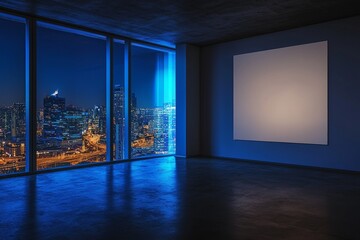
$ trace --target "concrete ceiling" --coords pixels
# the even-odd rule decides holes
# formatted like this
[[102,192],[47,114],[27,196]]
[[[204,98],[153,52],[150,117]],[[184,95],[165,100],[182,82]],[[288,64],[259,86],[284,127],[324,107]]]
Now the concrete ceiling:
[[313,24],[360,14],[360,8],[357,0],[228,0],[193,0],[189,1],[179,0],[168,1],[164,0],[41,0],[0,0],[0,7],[42,17],[82,26],[93,29],[109,32],[128,37],[170,46],[176,43],[191,43],[197,45],[205,45],[277,31]]

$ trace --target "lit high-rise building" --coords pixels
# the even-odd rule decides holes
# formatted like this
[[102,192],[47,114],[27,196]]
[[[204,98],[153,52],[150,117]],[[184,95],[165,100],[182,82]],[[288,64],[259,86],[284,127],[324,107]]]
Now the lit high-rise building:
[[63,125],[63,120],[65,109],[65,98],[62,98],[58,96],[58,91],[55,91],[55,93],[45,97],[43,102],[44,106],[44,116],[43,133],[43,137],[48,138],[54,137],[59,138],[57,137],[62,137],[63,133],[64,126]]
[[168,116],[164,113],[164,109],[160,107],[154,110],[154,149],[156,154],[166,154],[168,151],[168,144]]
[[118,85],[114,87],[114,137],[115,159],[122,159],[125,157],[124,154],[124,137],[125,123],[124,102],[124,88]]
[[39,137],[43,135],[43,128],[44,116],[44,112],[42,108],[38,111],[37,116],[37,136]]
[[99,134],[106,134],[106,107],[104,106],[96,106],[94,107],[93,116],[93,121],[94,133]]
[[0,110],[0,122],[1,136],[0,136],[2,140],[6,140],[11,138],[11,108],[9,107],[1,107]]
[[156,154],[169,154],[175,152],[175,148],[176,142],[175,143],[176,136],[175,138],[176,126],[176,117],[175,119],[176,110],[175,105],[166,104],[162,107],[156,108],[154,114],[154,146]]
[[168,153],[175,153],[176,149],[176,108],[175,101],[171,104],[165,104],[164,109],[165,114],[168,116]]
[[132,93],[131,100],[131,135],[131,140],[132,142],[137,139],[138,131],[139,122],[138,124],[137,104],[137,100],[135,94],[136,93]]
[[83,131],[86,130],[86,126],[84,118],[84,115],[82,110],[72,105],[66,107],[66,110],[63,119],[64,128],[63,135],[66,140],[73,140],[77,139],[81,140]]
[[23,103],[14,103],[12,107],[11,118],[11,134],[12,138],[24,138],[26,133],[25,113],[25,104]]

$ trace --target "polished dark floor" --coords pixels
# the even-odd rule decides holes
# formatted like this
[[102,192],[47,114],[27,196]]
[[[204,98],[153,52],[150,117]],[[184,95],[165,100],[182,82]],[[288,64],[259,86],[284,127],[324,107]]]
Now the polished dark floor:
[[168,157],[112,165],[64,171],[0,180],[0,239],[145,239],[336,239],[360,239],[360,176],[356,175],[265,165],[218,159],[194,158],[185,160]]

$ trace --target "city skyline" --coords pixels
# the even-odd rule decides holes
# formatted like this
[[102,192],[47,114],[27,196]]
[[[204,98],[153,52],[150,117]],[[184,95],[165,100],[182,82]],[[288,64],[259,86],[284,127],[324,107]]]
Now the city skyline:
[[[105,142],[106,136],[106,113],[105,108],[95,106],[88,109],[66,104],[66,99],[61,96],[58,91],[46,96],[43,100],[43,107],[38,110],[37,146],[38,169],[101,161],[105,161],[106,146]],[[168,103],[161,107],[148,108],[136,107],[136,95],[134,93],[131,115],[131,154],[133,158],[153,155],[175,153],[175,105]],[[4,173],[14,171],[14,165],[19,170],[23,171],[25,167],[25,108],[24,104],[15,103],[7,107],[0,107],[0,119],[6,122],[0,122],[0,138],[6,141],[0,146],[0,150],[9,156],[13,164],[5,168],[0,165],[0,173]],[[114,107],[118,110],[114,114],[114,153],[114,160],[120,160],[124,158],[124,136],[125,128],[124,105],[124,88],[117,86],[114,90]],[[4,134],[3,129],[8,129]]]
[[85,163],[105,161],[106,145],[106,112],[105,107],[94,107],[91,109],[82,109],[76,106],[66,104],[66,98],[60,96],[58,90],[47,96],[43,100],[43,109],[39,111],[37,122],[37,150],[38,168],[49,168],[66,165],[73,165]]

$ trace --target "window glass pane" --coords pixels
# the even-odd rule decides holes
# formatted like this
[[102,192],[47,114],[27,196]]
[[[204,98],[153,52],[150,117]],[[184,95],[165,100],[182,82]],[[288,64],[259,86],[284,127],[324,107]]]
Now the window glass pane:
[[5,174],[9,173],[22,172],[25,170],[25,136],[26,132],[25,115],[25,25],[24,21],[19,21],[15,18],[8,17],[0,13],[0,86],[1,91],[0,96],[0,174]]
[[100,36],[80,31],[39,23],[37,30],[37,119],[37,170],[62,166],[70,166],[80,164],[105,161],[106,145],[106,98],[106,40]]
[[125,72],[124,63],[125,59],[124,42],[120,41],[114,41],[113,54],[113,77],[114,81],[113,96],[113,103],[114,109],[113,113],[114,119],[113,118],[114,148],[114,160],[119,160],[126,158],[125,150],[126,152],[125,145],[126,140],[125,137],[125,123],[126,125],[125,118]]
[[173,154],[175,153],[175,98],[175,53],[147,47],[133,43],[131,51],[131,88],[132,92],[131,97],[131,156],[134,158],[146,156]]

